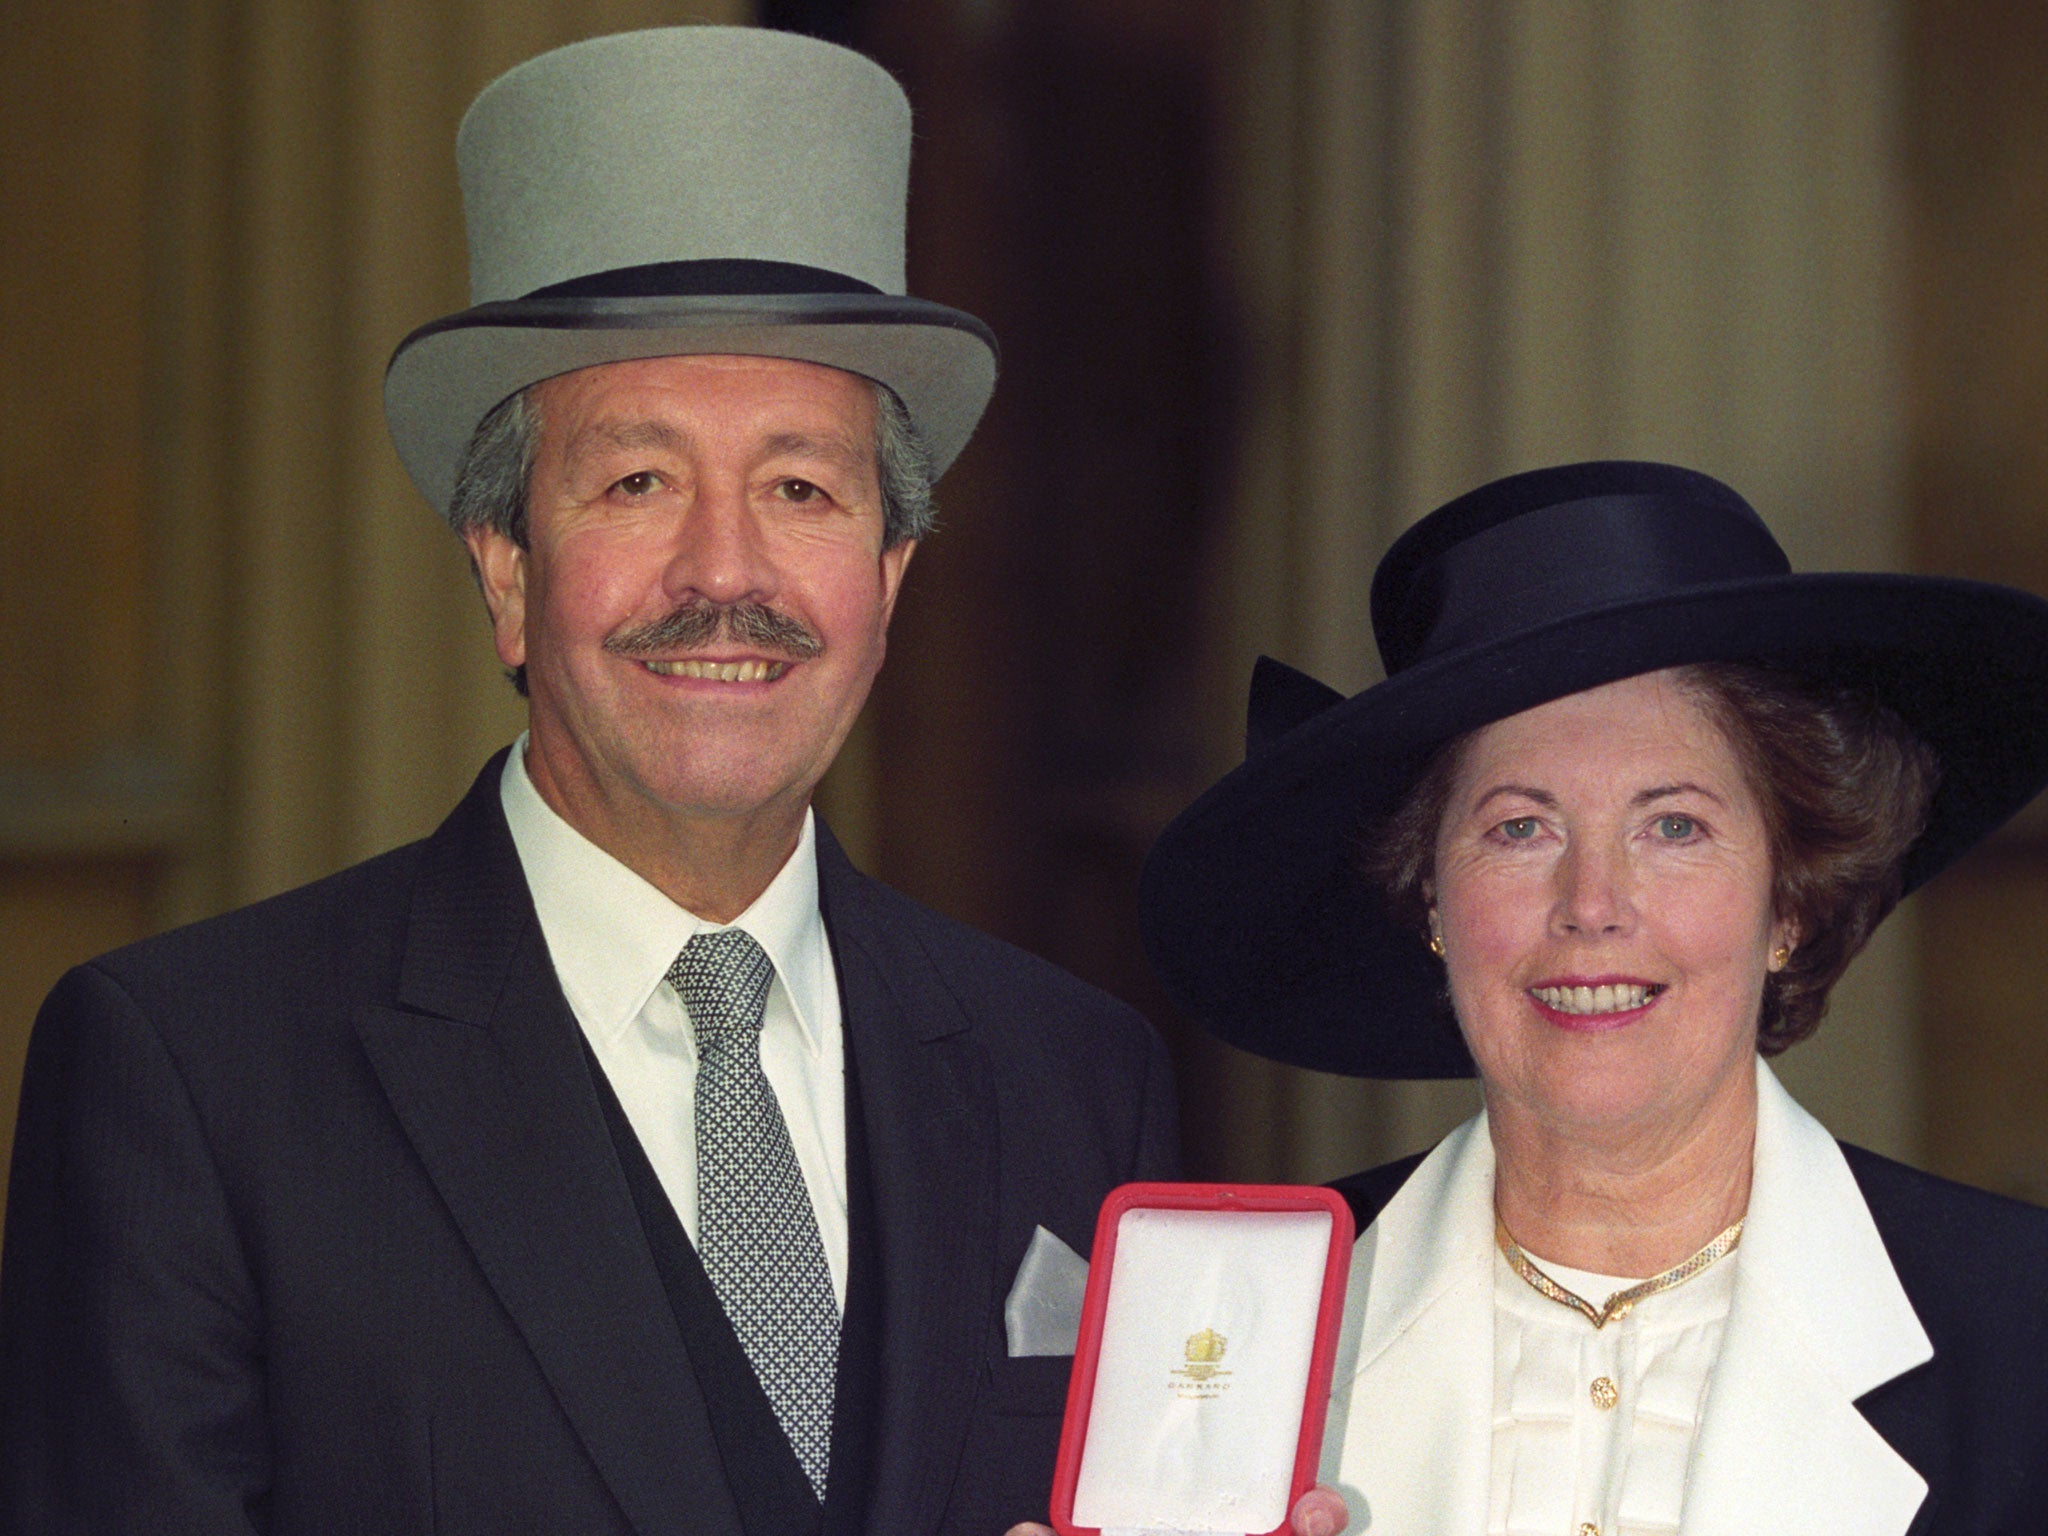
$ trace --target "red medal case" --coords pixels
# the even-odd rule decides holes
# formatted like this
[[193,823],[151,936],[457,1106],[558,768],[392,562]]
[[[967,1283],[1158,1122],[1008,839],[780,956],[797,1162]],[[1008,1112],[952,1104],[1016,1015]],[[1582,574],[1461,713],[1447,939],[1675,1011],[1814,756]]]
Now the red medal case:
[[[1134,1182],[1109,1193],[1098,1219],[1052,1492],[1051,1523],[1062,1536],[1099,1536],[1104,1531],[1223,1531],[1233,1536],[1276,1536],[1287,1529],[1287,1512],[1314,1481],[1320,1453],[1354,1235],[1351,1212],[1340,1194],[1320,1187]],[[1286,1497],[1274,1526],[1251,1534],[1229,1508],[1212,1508],[1199,1523],[1187,1523],[1186,1486],[1158,1490],[1167,1507],[1177,1501],[1183,1506],[1174,1517],[1076,1523],[1077,1492],[1083,1493],[1083,1519],[1107,1503],[1125,1508],[1150,1494],[1120,1486],[1110,1500],[1083,1487],[1092,1418],[1096,1418],[1098,1369],[1103,1359],[1120,1235],[1154,1233],[1160,1220],[1173,1221],[1195,1242],[1204,1232],[1260,1242],[1276,1214],[1329,1218],[1306,1380]],[[1169,1390],[1182,1400],[1209,1398],[1234,1386],[1222,1364],[1231,1340],[1205,1324],[1189,1335],[1179,1351],[1186,1363],[1172,1368]],[[1168,1283],[1144,1292],[1159,1303],[1138,1308],[1137,1294],[1126,1289],[1119,1304],[1123,1330],[1170,1328],[1176,1344],[1180,1325],[1172,1321],[1175,1287]],[[1293,1254],[1287,1301],[1303,1303],[1298,1287],[1309,1270],[1317,1221],[1287,1222]],[[1126,1435],[1133,1413],[1144,1412],[1130,1400],[1111,1404],[1101,1418],[1116,1417]],[[1150,1213],[1207,1213],[1225,1220],[1219,1225]],[[1117,1472],[1090,1467],[1090,1487],[1098,1489]],[[1183,1424],[1202,1411],[1164,1404],[1161,1413],[1179,1415]],[[1158,1266],[1157,1236],[1133,1238],[1150,1244],[1148,1264]],[[1234,1214],[1267,1218],[1259,1227],[1227,1221]],[[1300,1319],[1286,1333],[1298,1363]],[[1129,1355],[1129,1338],[1110,1341],[1112,1355]],[[1152,1223],[1143,1229],[1127,1225],[1127,1218]]]

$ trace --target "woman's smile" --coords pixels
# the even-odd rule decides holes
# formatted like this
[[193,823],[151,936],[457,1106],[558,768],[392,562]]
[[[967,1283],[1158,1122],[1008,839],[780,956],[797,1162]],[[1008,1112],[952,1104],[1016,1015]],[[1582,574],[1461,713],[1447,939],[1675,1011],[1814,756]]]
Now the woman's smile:
[[1564,976],[1547,980],[1525,989],[1538,1013],[1550,1023],[1566,1029],[1590,1032],[1622,1028],[1640,1019],[1668,988],[1661,984],[1636,978],[1617,976],[1582,977]]

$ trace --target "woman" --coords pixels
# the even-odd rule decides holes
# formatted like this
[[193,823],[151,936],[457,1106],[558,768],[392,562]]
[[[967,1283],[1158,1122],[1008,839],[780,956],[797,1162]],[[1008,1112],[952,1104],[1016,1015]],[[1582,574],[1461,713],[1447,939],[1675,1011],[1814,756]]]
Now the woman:
[[1479,1076],[1485,1109],[1427,1155],[1343,1181],[1360,1223],[1322,1476],[1345,1498],[1353,1530],[1599,1536],[2048,1531],[2048,1212],[1955,1186],[1836,1143],[1781,1090],[1764,1060],[1813,1030],[1835,980],[1896,900],[1999,825],[2048,781],[2048,603],[2003,588],[1899,575],[1795,575],[1755,512],[1718,481],[1670,466],[1605,462],[1520,474],[1457,499],[1406,533],[1376,573],[1372,613],[1389,680],[1349,700],[1270,661],[1254,677],[1248,759],[1169,828],[1148,863],[1142,897],[1148,950],[1178,1000],[1228,1041],[1303,1066],[1379,1077]]

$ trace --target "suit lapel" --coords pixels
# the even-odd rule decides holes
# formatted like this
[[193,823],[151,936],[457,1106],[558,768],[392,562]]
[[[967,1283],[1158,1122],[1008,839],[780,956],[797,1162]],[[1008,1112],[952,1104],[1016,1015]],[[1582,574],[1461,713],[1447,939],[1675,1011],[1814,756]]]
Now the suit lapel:
[[[1939,1356],[1933,1361],[1898,1376],[1857,1398],[1857,1408],[1893,1449],[1925,1477],[1935,1481],[1956,1450],[1953,1390],[1959,1359]],[[1905,1262],[1911,1274],[1916,1261],[1945,1267],[1960,1262],[1940,1211],[1898,1202],[1895,1182],[1874,1183],[1864,1175],[1866,1165],[1879,1161],[1844,1148],[1860,1190],[1895,1263]],[[1936,1530],[1934,1522],[1944,1517],[1944,1494],[1931,1491],[1911,1528],[1915,1535]]]
[[1911,1307],[1840,1148],[1821,1126],[1796,1105],[1761,1064],[1755,1172],[1724,1340],[1705,1403],[1683,1524],[1686,1536],[1730,1536],[1764,1529],[1790,1536],[1899,1536],[1908,1530],[1927,1491],[1926,1482],[1859,1413],[1854,1400],[1932,1358],[1932,1346]]
[[859,876],[821,824],[818,838],[821,900],[839,971],[844,1019],[862,1107],[882,1283],[882,1318],[874,1460],[867,1528],[877,1536],[918,1536],[937,1527],[960,1457],[992,1312],[996,1188],[995,1106],[986,1067],[965,1015],[906,921],[882,909],[897,898]]
[[1735,1296],[1702,1419],[1683,1525],[1686,1536],[1730,1536],[1764,1529],[1790,1536],[1900,1536],[1908,1530],[1928,1486],[1859,1413],[1853,1402],[1816,1361],[1796,1319],[1770,1299],[1745,1287],[1738,1267]]
[[614,1154],[572,1017],[553,973],[498,800],[499,756],[428,845],[414,902],[397,1007],[362,1009],[357,1029],[385,1093],[492,1289],[524,1337],[567,1417],[634,1528],[645,1536],[674,1532],[737,1533],[741,1527],[717,1458],[705,1406]]
[[1494,1383],[1492,1229],[1493,1156],[1484,1115],[1462,1125],[1424,1159],[1356,1243],[1320,1477],[1344,1494],[1357,1530],[1415,1536],[1460,1536],[1487,1529]]

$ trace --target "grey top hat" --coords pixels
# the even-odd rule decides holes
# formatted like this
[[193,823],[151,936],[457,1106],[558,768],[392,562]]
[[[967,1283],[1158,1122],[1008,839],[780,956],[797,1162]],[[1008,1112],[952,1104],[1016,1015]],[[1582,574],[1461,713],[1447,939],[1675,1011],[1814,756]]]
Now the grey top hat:
[[964,447],[993,390],[997,355],[992,332],[972,315],[905,295],[904,234],[910,143],[910,105],[895,81],[871,59],[828,43],[763,28],[693,26],[616,34],[561,47],[514,68],[482,91],[462,122],[457,145],[470,248],[472,307],[414,330],[397,348],[385,374],[385,411],[400,458],[427,500],[445,516],[462,456],[479,421],[525,385],[583,367],[635,358],[712,353],[782,357],[834,366],[887,384],[902,400],[940,473]]

